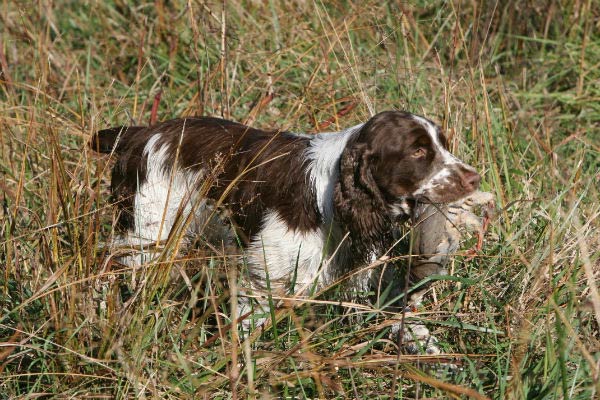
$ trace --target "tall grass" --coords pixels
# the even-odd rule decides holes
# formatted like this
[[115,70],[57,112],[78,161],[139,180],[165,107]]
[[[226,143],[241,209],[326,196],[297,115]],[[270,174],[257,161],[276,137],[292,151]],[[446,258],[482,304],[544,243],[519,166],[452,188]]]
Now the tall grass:
[[[70,397],[125,398],[442,398],[595,398],[598,394],[600,336],[599,255],[600,174],[600,9],[592,0],[479,2],[275,2],[162,2],[71,2],[1,2],[0,6],[0,266],[0,398]],[[104,246],[114,234],[114,213],[107,197],[110,162],[87,149],[86,142],[95,130],[116,124],[148,123],[156,94],[161,93],[158,119],[187,115],[217,115],[262,126],[313,132],[351,126],[378,111],[398,107],[438,120],[447,131],[453,151],[484,173],[483,189],[495,193],[499,208],[482,251],[471,261],[458,254],[450,268],[454,278],[435,283],[424,309],[412,316],[429,324],[448,354],[441,359],[399,354],[383,313],[374,306],[337,304],[334,295],[319,295],[305,301],[284,300],[275,317],[280,322],[248,335],[231,327],[237,279],[228,272],[228,255],[166,252],[160,260],[135,271],[118,264]]]

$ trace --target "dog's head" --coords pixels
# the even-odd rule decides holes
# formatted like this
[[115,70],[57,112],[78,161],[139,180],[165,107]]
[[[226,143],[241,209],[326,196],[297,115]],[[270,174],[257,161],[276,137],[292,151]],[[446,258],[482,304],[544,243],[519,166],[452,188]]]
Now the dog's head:
[[356,145],[363,146],[369,160],[372,175],[379,189],[390,199],[397,198],[417,199],[435,203],[450,203],[470,194],[478,188],[481,178],[474,168],[466,164],[451,154],[447,149],[446,139],[437,126],[432,122],[422,117],[397,111],[389,111],[378,114],[366,123],[358,136]]
[[466,164],[451,154],[447,149],[446,139],[434,123],[422,117],[399,111],[387,111],[376,115],[364,125],[344,152],[340,164],[340,183],[338,197],[344,197],[343,190],[348,194],[346,203],[366,209],[380,208],[389,209],[393,217],[411,215],[415,201],[434,203],[449,203],[466,196],[478,189],[481,178],[474,168]]

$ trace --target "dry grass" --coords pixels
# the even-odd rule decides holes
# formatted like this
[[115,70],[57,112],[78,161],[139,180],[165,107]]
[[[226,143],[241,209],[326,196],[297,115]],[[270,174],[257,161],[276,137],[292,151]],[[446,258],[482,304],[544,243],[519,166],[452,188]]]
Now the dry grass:
[[[215,2],[116,2],[1,2],[0,11],[0,243],[0,398],[70,397],[79,398],[440,398],[595,398],[599,390],[600,256],[600,195],[600,9],[590,0],[515,2],[387,2],[228,1],[225,7]],[[311,132],[350,126],[376,112],[394,107],[422,113],[444,124],[454,151],[484,172],[483,189],[494,192],[500,209],[481,255],[468,261],[458,255],[452,266],[452,276],[436,284],[422,313],[414,317],[428,322],[449,355],[442,360],[398,354],[394,341],[388,339],[385,315],[372,306],[340,306],[325,294],[287,304],[276,315],[280,323],[245,336],[230,326],[231,297],[222,284],[227,258],[193,254],[183,261],[172,251],[139,272],[115,264],[101,246],[113,236],[113,214],[107,193],[109,162],[85,148],[92,132],[114,124],[148,123],[156,94],[160,93],[159,120],[185,115],[218,115],[264,127],[275,126]],[[136,280],[137,291],[127,294],[122,285]]]

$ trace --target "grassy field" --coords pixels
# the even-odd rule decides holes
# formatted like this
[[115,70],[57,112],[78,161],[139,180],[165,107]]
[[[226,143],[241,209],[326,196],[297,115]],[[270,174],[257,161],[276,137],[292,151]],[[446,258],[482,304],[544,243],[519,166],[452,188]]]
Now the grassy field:
[[[374,1],[208,1],[5,1],[0,2],[0,355],[0,398],[442,398],[589,399],[598,397],[600,366],[600,195],[600,6],[592,0],[378,2]],[[258,126],[313,132],[347,127],[367,119],[374,112],[395,108],[426,115],[445,127],[453,151],[483,172],[482,190],[494,192],[499,207],[481,252],[470,261],[458,254],[451,265],[452,277],[436,283],[415,318],[426,322],[448,354],[443,360],[399,354],[395,341],[388,337],[383,313],[374,307],[350,308],[326,302],[334,296],[315,296],[314,301],[281,308],[276,326],[245,336],[229,326],[231,299],[218,277],[226,256],[167,257],[139,272],[114,263],[102,246],[113,236],[114,213],[108,197],[110,161],[85,147],[93,131],[117,124],[148,124],[157,93],[159,120],[188,115],[222,116]],[[139,288],[135,300],[123,306],[123,281]]]

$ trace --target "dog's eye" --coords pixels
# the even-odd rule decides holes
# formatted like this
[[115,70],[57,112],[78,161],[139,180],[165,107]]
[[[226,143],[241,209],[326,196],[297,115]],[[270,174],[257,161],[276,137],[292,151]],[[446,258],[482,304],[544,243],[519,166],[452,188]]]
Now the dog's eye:
[[424,148],[418,148],[417,150],[413,152],[412,157],[415,158],[421,158],[425,156],[427,152],[426,151]]

